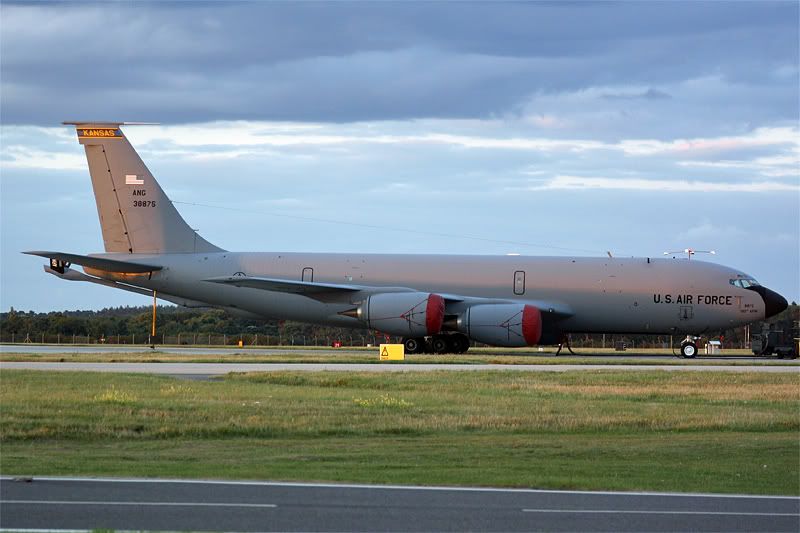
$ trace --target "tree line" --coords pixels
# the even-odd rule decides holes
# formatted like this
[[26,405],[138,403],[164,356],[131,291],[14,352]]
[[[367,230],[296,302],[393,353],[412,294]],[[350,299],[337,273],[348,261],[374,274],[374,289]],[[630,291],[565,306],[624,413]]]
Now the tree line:
[[[18,337],[28,335],[35,338],[41,335],[88,336],[93,338],[135,335],[144,337],[151,333],[152,307],[147,306],[127,307],[106,308],[96,311],[58,311],[42,313],[17,311],[11,307],[10,312],[0,313],[0,331],[4,338],[13,333]],[[178,334],[230,335],[235,336],[243,333],[276,336],[307,336],[334,337],[347,333],[352,334],[352,329],[334,328],[289,321],[245,319],[217,309],[188,309],[172,306],[158,306],[156,313],[156,335],[174,336]]]
[[[104,308],[100,310],[55,311],[42,313],[18,311],[12,307],[8,312],[0,313],[0,337],[4,343],[13,339],[18,342],[28,337],[35,341],[43,336],[50,338],[56,336],[64,338],[75,336],[95,339],[133,336],[144,340],[151,332],[152,308],[148,306]],[[157,306],[157,338],[193,335],[197,337],[205,335],[240,337],[244,335],[289,339],[294,338],[313,339],[348,339],[379,334],[363,330],[329,327],[291,321],[245,319],[217,309],[189,309],[173,306]],[[670,341],[668,336],[639,335],[626,335],[604,336],[596,335],[572,335],[572,341],[574,346],[613,346],[614,341],[625,341],[637,346],[662,345]],[[793,322],[800,320],[800,308],[794,301],[788,309],[767,321],[751,325],[750,333],[758,333],[765,324],[782,324],[790,329]],[[709,338],[723,337],[727,346],[744,347],[746,331],[742,327],[716,333]]]

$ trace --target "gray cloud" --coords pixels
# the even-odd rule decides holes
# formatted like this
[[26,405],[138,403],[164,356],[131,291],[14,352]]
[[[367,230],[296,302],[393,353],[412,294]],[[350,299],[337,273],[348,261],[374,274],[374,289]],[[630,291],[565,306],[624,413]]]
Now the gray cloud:
[[656,89],[650,88],[645,91],[636,93],[615,93],[603,94],[602,98],[609,100],[634,100],[639,99],[650,100],[669,99],[673,97],[666,92]]
[[712,75],[743,88],[767,85],[768,97],[756,105],[778,114],[785,118],[797,116],[797,70],[775,80],[772,73],[798,65],[797,3],[701,3],[461,4],[456,8],[450,4],[281,3],[200,3],[74,4],[2,4],[2,122],[50,124],[71,116],[188,122],[224,119],[250,119],[340,122],[431,117],[485,117],[517,111],[532,95],[571,92],[598,86],[651,86],[642,99],[656,100],[665,85]]
[[[42,129],[65,119],[113,119],[163,122],[162,128],[127,128],[128,135],[169,194],[192,225],[210,239],[232,249],[462,253],[553,252],[550,248],[509,249],[507,244],[465,239],[440,239],[352,225],[407,225],[412,231],[436,228],[455,233],[619,254],[650,254],[688,246],[718,249],[719,260],[749,272],[794,300],[798,294],[798,156],[798,4],[794,2],[363,3],[201,2],[14,3],[0,2],[0,117],[2,121],[0,223],[2,305],[52,309],[76,304],[141,303],[138,296],[67,284],[43,273],[21,250],[50,248],[89,252],[103,248],[83,153],[69,128]],[[350,225],[324,224],[310,219],[346,220]],[[198,205],[208,203],[228,208],[223,212]]]

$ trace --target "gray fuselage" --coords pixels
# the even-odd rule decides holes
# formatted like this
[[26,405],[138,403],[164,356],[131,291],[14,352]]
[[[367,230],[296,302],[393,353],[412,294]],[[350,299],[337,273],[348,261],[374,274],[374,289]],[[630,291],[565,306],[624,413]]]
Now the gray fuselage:
[[162,295],[238,310],[267,318],[288,319],[334,326],[363,327],[356,319],[338,314],[364,298],[357,291],[339,302],[321,302],[307,296],[245,287],[223,286],[203,280],[214,277],[240,275],[302,281],[364,285],[377,289],[381,287],[405,287],[424,292],[458,295],[462,301],[448,302],[447,315],[455,315],[474,303],[512,302],[531,303],[545,312],[552,308],[564,317],[551,323],[560,333],[593,332],[616,333],[693,334],[726,329],[765,318],[765,301],[755,292],[732,284],[731,280],[748,276],[741,272],[717,264],[679,259],[497,256],[274,253],[244,253],[221,252],[194,254],[97,254],[97,257],[122,258],[131,262],[154,262],[165,267],[151,275],[116,275],[87,268],[90,274],[157,291]]

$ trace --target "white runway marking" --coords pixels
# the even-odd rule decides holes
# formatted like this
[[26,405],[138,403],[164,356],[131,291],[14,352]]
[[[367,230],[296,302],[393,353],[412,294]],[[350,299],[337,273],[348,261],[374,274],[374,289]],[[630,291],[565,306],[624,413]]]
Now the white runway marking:
[[35,529],[13,528],[14,529],[6,528],[0,528],[0,532],[4,532],[33,533],[88,533],[93,531],[88,529]]
[[667,510],[621,510],[617,509],[605,510],[563,509],[522,509],[522,512],[531,513],[552,513],[575,514],[632,514],[655,515],[700,515],[743,516],[771,516],[800,517],[800,513],[777,513],[755,512],[730,512],[708,511],[689,511]]
[[185,502],[138,502],[134,501],[130,502],[114,501],[84,501],[52,500],[0,500],[0,503],[7,504],[34,505],[72,505],[95,506],[143,506],[166,507],[224,507],[247,508],[277,508],[276,504],[249,504],[245,503]]

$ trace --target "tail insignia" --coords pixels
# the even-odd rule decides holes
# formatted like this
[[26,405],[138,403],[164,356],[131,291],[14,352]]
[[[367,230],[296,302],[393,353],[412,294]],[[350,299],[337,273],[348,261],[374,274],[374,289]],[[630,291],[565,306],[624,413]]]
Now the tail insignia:
[[120,138],[124,136],[119,128],[77,128],[78,138]]

